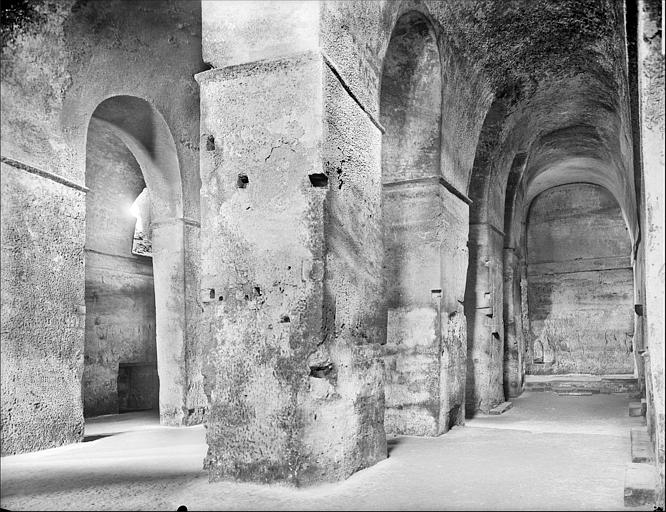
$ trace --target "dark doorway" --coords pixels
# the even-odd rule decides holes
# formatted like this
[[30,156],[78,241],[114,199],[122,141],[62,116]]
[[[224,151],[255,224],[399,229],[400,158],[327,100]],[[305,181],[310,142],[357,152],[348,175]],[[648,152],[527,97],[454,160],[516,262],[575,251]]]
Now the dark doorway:
[[157,365],[153,362],[147,363],[119,363],[117,383],[118,397],[118,407],[119,413],[156,409],[158,408],[159,380],[157,372]]

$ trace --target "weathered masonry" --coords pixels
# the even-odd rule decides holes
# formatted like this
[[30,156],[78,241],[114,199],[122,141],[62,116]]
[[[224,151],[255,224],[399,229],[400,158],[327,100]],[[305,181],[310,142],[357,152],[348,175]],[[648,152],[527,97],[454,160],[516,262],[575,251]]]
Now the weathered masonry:
[[212,481],[227,479],[307,485],[342,479],[387,457],[387,435],[437,436],[523,392],[527,374],[634,375],[648,404],[647,419],[658,471],[657,505],[664,500],[664,63],[661,2],[652,0],[446,2],[433,0],[367,1],[222,2],[43,0],[2,4],[2,455],[37,450],[80,441],[88,416],[156,408],[164,425],[206,424],[208,449],[204,463]]

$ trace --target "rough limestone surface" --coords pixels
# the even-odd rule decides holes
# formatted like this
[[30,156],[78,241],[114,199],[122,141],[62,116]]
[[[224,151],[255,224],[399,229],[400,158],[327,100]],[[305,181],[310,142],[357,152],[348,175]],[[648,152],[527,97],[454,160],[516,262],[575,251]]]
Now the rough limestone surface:
[[465,324],[461,306],[466,266],[466,232],[465,225],[467,205],[444,188],[437,178],[427,180],[384,185],[385,256],[387,313],[387,344],[385,348],[387,409],[386,428],[392,434],[439,435],[461,421],[464,398],[464,373],[466,354]]
[[[179,425],[202,421],[210,401],[208,466],[211,477],[304,484],[343,478],[386,457],[385,428],[433,436],[463,422],[464,411],[486,410],[521,392],[526,363],[538,355],[529,337],[549,336],[545,320],[558,327],[558,362],[581,370],[591,359],[572,349],[572,302],[585,301],[589,330],[605,323],[614,329],[594,365],[644,375],[648,422],[663,482],[664,394],[663,329],[663,100],[662,7],[660,1],[542,0],[444,2],[439,0],[250,2],[37,0],[3,3],[2,46],[1,130],[3,163],[2,226],[3,451],[33,450],[79,439],[82,419],[81,385],[105,370],[94,386],[114,400],[114,373],[131,336],[149,346],[149,268],[135,262],[102,286],[91,272],[90,292],[120,286],[97,305],[119,308],[94,318],[83,308],[83,222],[95,208],[83,191],[93,112],[111,125],[135,158],[153,198],[153,275],[156,355],[163,423]],[[589,258],[590,242],[558,243],[554,263],[542,250],[526,251],[530,206],[553,188],[581,183],[604,188],[615,203],[601,215],[624,220],[627,249],[614,265],[588,268],[609,258]],[[87,324],[97,365],[83,381],[83,330]],[[59,391],[51,401],[20,398],[45,395],[44,387]],[[104,258],[89,251],[89,269],[101,268]],[[124,220],[102,234],[125,236]],[[620,297],[633,311],[611,315]],[[40,380],[45,363],[52,368],[55,382]],[[635,352],[620,361],[615,343]],[[114,331],[112,317],[124,316],[127,324]],[[146,351],[126,357],[136,361],[153,357]],[[138,306],[129,314],[130,290]],[[41,353],[43,340],[50,340],[48,355]],[[596,248],[620,238],[598,239]],[[563,275],[563,261],[577,270]],[[24,355],[38,345],[40,357]],[[602,228],[614,234],[621,222]],[[54,297],[39,301],[46,289]],[[663,485],[656,499],[663,506]]]
[[641,109],[641,147],[645,188],[645,209],[643,213],[643,230],[645,242],[646,339],[649,358],[648,386],[650,390],[653,420],[652,436],[657,468],[656,506],[664,507],[665,454],[665,401],[664,348],[665,328],[664,323],[665,249],[664,210],[665,195],[664,130],[664,87],[663,20],[662,3],[655,0],[646,0],[638,2],[638,55],[639,85],[642,102]]
[[[342,478],[385,457],[383,374],[379,345],[384,337],[385,327],[381,306],[382,262],[380,219],[379,131],[349,96],[317,52],[308,52],[281,59],[229,66],[199,75],[202,88],[202,138],[210,140],[210,151],[202,157],[202,198],[204,233],[202,240],[203,278],[208,344],[205,387],[212,404],[207,420],[209,451],[205,461],[212,479],[277,480],[298,485]],[[351,254],[363,254],[364,267],[350,260]],[[348,139],[347,127],[356,126],[357,140]],[[228,98],[236,98],[233,110],[228,109]],[[350,165],[357,171],[352,177],[345,174]],[[221,105],[227,106],[224,116],[216,114]],[[367,244],[357,242],[360,237],[367,237]]]
[[595,185],[585,184],[573,184],[553,188],[541,194],[532,204],[527,220],[528,294],[531,334],[530,339],[532,358],[527,371],[533,374],[565,373],[608,374],[633,373],[633,273],[631,265],[631,242],[617,202],[607,190]]
[[[1,270],[2,329],[1,358],[1,435],[2,455],[40,450],[78,441],[83,437],[83,409],[81,397],[81,382],[83,370],[85,317],[83,241],[85,237],[83,192],[26,172],[2,162]],[[58,218],[57,228],[52,222]]]
[[468,259],[467,237],[468,233],[469,211],[468,204],[442,186],[439,191],[442,204],[441,223],[440,272],[442,295],[438,306],[441,330],[439,396],[439,433],[445,432],[456,425],[463,425],[465,416],[465,388],[467,364],[467,324],[464,312],[464,298]]
[[283,480],[296,483],[301,467],[298,435],[302,421],[297,409],[298,393],[308,385],[307,346],[317,342],[306,337],[320,326],[324,266],[321,251],[321,190],[311,189],[307,171],[319,170],[317,146],[321,115],[314,107],[322,104],[320,86],[322,62],[306,57],[216,69],[199,76],[201,91],[202,140],[211,141],[202,157],[202,287],[204,291],[205,390],[210,402],[207,424],[208,453],[205,462],[211,480],[235,478],[263,481]]
[[465,313],[467,321],[466,413],[470,415],[479,410],[486,413],[492,408],[504,401],[503,376],[504,347],[503,300],[503,285],[502,260],[503,234],[488,224],[471,223],[469,235],[469,265],[467,271],[467,285],[465,291]]
[[[384,407],[385,380],[381,346],[386,340],[386,315],[384,303],[381,217],[380,132],[367,115],[350,96],[328,65],[324,70],[324,113],[322,155],[322,169],[329,180],[324,204],[324,230],[326,254],[324,279],[323,330],[317,350],[308,357],[311,394],[304,397],[304,409],[315,421],[306,423],[304,443],[317,462],[306,476],[308,482],[345,478],[355,471],[373,465],[387,456]],[[322,388],[320,368],[326,367],[330,360],[334,368],[322,379],[328,382],[325,395]]]
[[[202,99],[202,138],[210,138],[209,152],[202,157],[203,259],[202,285],[208,293],[204,314],[206,346],[205,387],[211,405],[207,421],[208,452],[205,463],[212,480],[233,478],[266,481],[282,480],[296,484],[309,461],[300,448],[303,423],[312,420],[299,414],[299,396],[309,385],[308,355],[315,351],[322,325],[324,261],[323,243],[323,190],[313,187],[308,174],[322,172],[317,144],[320,140],[323,101],[321,86],[323,62],[316,55],[306,54],[299,57],[233,66],[214,70],[200,76]],[[325,364],[319,370],[322,374],[333,369]]]
[[522,310],[521,271],[521,261],[516,249],[512,247],[504,248],[504,270],[503,274],[504,284],[504,290],[503,313],[505,324],[504,373],[504,391],[507,398],[518,397],[524,389],[524,379],[526,363],[525,355],[528,350],[525,344]]
[[442,206],[438,192],[440,186],[436,178],[431,180],[384,185],[384,228],[387,316],[387,342],[385,354],[387,378],[387,431],[393,434],[438,435],[441,330],[439,324],[439,302],[441,298],[440,261],[440,241],[443,237],[440,213]]

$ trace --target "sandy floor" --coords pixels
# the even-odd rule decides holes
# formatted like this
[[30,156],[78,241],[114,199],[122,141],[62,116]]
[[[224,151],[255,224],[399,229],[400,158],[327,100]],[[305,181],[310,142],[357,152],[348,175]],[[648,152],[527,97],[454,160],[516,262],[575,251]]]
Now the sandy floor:
[[439,438],[398,437],[389,442],[389,459],[356,474],[344,482],[303,489],[226,482],[209,484],[201,466],[206,449],[203,427],[176,428],[160,427],[154,415],[139,413],[103,417],[87,422],[85,443],[29,454],[1,458],[1,507],[10,510],[176,510],[180,504],[191,510],[249,510],[264,509],[329,510],[333,509],[402,510],[623,510],[624,471],[629,458],[629,428],[641,424],[641,418],[628,417],[628,398],[617,395],[568,396],[526,392],[503,416],[479,416]]

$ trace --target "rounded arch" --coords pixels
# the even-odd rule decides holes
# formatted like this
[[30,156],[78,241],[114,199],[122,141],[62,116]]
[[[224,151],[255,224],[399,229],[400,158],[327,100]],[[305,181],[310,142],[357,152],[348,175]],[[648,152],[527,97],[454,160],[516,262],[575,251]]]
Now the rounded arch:
[[[159,111],[146,100],[135,96],[117,95],[105,99],[93,110],[86,132],[86,183],[90,189],[86,202],[87,218],[95,218],[95,225],[87,226],[86,241],[86,347],[94,347],[96,339],[108,340],[102,354],[97,354],[99,360],[117,364],[103,368],[107,382],[113,383],[113,372],[119,373],[121,363],[142,363],[136,359],[151,359],[159,376],[159,407],[161,423],[171,425],[180,425],[188,421],[187,392],[188,388],[187,359],[187,300],[186,287],[189,278],[186,269],[188,235],[183,214],[183,191],[180,168],[175,142],[167,123]],[[138,261],[131,251],[134,229],[129,208],[144,187],[148,189],[150,200],[150,237],[152,244],[152,262]],[[152,335],[154,358],[145,349],[140,356],[131,346],[131,339],[141,339],[144,346],[151,328],[144,317],[127,326],[114,320],[132,314],[131,301],[152,304],[153,318]],[[113,266],[122,263],[126,268],[122,278],[110,274]],[[116,343],[109,343],[108,332],[115,332]],[[129,345],[122,355],[114,348],[121,345]],[[117,232],[112,239],[103,234],[106,230]],[[95,312],[100,310],[109,320],[100,328],[105,319]],[[102,215],[94,213],[102,205],[106,212]],[[122,231],[116,228],[119,222],[124,224]],[[120,168],[125,168],[122,175],[117,175]],[[116,192],[106,190],[111,185]]]
[[380,121],[385,128],[382,146],[382,179],[384,183],[440,175],[442,77],[440,55],[433,23],[420,10],[408,10],[397,19],[384,56],[380,88]]
[[538,160],[531,162],[525,177],[525,206],[522,215],[524,222],[527,217],[530,206],[537,197],[544,192],[554,187],[577,183],[586,183],[602,187],[608,191],[618,203],[620,210],[633,244],[636,234],[633,211],[626,203],[622,185],[609,174],[606,164],[598,159],[581,156],[564,157],[553,163],[549,162],[540,166]]
[[[633,291],[634,287],[631,263],[631,238],[618,201],[610,189],[597,183],[577,182],[552,186],[543,191],[531,201],[526,221],[526,236],[530,325],[533,332],[532,343],[537,339],[545,340],[544,349],[552,348],[555,357],[548,368],[531,366],[534,362],[528,361],[528,374],[536,372],[610,374],[630,373],[634,372],[633,339],[634,328]],[[534,357],[534,345],[530,351]]]
[[[426,4],[419,1],[396,1],[388,4],[387,8],[388,10],[387,17],[391,19],[386,24],[382,24],[380,43],[378,50],[379,59],[382,64],[383,69],[386,56],[389,51],[391,40],[396,33],[396,31],[401,25],[404,27],[405,16],[411,16],[415,18],[420,18],[426,22],[435,37],[435,41],[438,42],[436,26],[436,22],[430,12]],[[381,91],[381,85],[377,92]]]
[[511,99],[511,95],[508,91],[506,94],[497,94],[489,108],[485,116],[483,124],[479,133],[472,169],[468,176],[468,182],[466,191],[472,202],[471,214],[481,215],[481,209],[486,202],[488,186],[491,180],[494,168],[493,155],[497,151],[508,112]]
[[[90,119],[90,123],[105,127],[114,133],[130,151],[139,165],[151,197],[151,213],[154,220],[162,220],[173,218],[181,218],[183,214],[182,184],[177,152],[174,140],[166,121],[159,111],[146,100],[135,96],[119,95],[107,98],[96,107]],[[89,127],[87,133],[91,132]]]

